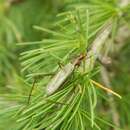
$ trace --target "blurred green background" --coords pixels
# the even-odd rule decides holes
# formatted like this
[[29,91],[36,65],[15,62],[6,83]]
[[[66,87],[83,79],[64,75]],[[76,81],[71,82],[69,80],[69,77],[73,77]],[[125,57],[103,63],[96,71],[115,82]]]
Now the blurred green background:
[[[24,51],[29,50],[28,46],[18,46],[17,43],[28,42],[39,41],[43,39],[46,35],[46,33],[41,32],[34,29],[33,25],[43,26],[47,28],[51,28],[53,24],[56,19],[56,15],[61,12],[65,11],[67,6],[74,2],[80,3],[82,1],[76,0],[18,0],[0,0],[0,130],[14,130],[16,124],[15,124],[14,120],[10,118],[15,112],[15,109],[4,109],[12,106],[18,102],[24,104],[27,100],[28,94],[30,90],[31,85],[26,80],[25,75],[21,71],[22,68],[20,58],[20,53]],[[120,123],[120,127],[124,130],[130,130],[130,71],[130,35],[125,42],[125,44],[117,54],[116,52],[113,65],[110,72],[112,76],[111,80],[111,84],[115,87],[114,89],[122,95],[123,99],[121,100],[115,98],[115,103],[119,116]],[[100,115],[109,121],[111,121],[111,117],[109,115],[109,110],[104,110],[109,106],[107,102],[99,98],[99,107],[97,107],[97,114],[99,109],[103,109]],[[103,130],[111,130],[111,128],[105,126],[107,125],[102,125]],[[100,80],[100,74],[98,74],[96,78]],[[127,15],[126,18],[129,21],[129,17]],[[34,46],[29,49],[36,48]],[[129,27],[130,23],[128,21]]]

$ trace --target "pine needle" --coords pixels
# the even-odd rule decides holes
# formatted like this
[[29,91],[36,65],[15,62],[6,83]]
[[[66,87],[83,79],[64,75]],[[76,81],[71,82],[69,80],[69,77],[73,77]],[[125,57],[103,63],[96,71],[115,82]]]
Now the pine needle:
[[99,83],[91,79],[90,80],[91,82],[98,87],[116,96],[120,98],[121,100],[122,97],[117,93],[107,87],[106,87]]

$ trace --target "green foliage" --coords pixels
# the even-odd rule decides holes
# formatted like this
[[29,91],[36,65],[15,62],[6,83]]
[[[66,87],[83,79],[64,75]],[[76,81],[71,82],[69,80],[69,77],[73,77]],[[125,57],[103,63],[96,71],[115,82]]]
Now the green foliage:
[[[129,73],[129,40],[121,50],[117,53],[113,53],[112,48],[115,44],[115,39],[121,26],[129,26],[129,5],[122,7],[119,6],[119,1],[115,0],[91,0],[85,1],[73,0],[69,1],[65,0],[61,2],[60,0],[44,1],[29,0],[27,1],[22,1],[18,3],[11,3],[7,7],[8,1],[1,1],[0,10],[1,10],[0,15],[1,26],[0,31],[0,78],[0,129],[5,130],[84,130],[107,130],[111,129],[121,130],[130,128],[130,116],[128,115],[129,109]],[[114,73],[114,77],[110,78],[111,84],[114,88],[107,89],[108,94],[100,90],[92,81],[92,79],[101,82],[101,77],[99,74],[102,68],[96,59],[98,54],[93,54],[88,57],[90,51],[95,41],[102,42],[100,41],[105,34],[102,34],[103,30],[107,29],[111,25],[110,36],[105,39],[106,45],[102,44],[103,48],[101,51],[101,55],[108,55],[109,52],[114,61],[113,65],[109,68],[111,69],[109,73]],[[72,63],[82,54],[86,54],[88,58],[82,60],[79,66],[75,65],[74,70],[59,88],[51,95],[46,95],[46,88],[48,83],[50,83],[54,76],[68,63]],[[113,122],[112,110],[116,108],[120,118],[119,121],[119,126]],[[114,89],[122,95],[123,99],[120,100],[113,96],[110,89]],[[114,102],[114,108],[111,104],[111,97]],[[87,64],[90,60],[91,66]],[[100,50],[98,45],[96,50]],[[118,57],[117,61],[113,58]]]

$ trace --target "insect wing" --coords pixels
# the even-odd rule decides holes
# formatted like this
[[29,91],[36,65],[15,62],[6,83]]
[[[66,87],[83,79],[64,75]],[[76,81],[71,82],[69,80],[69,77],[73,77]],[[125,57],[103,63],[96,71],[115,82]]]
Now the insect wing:
[[46,91],[47,95],[50,95],[54,93],[64,82],[73,71],[75,66],[73,64],[69,63],[68,64],[63,67],[65,68],[63,68],[55,75],[47,86]]

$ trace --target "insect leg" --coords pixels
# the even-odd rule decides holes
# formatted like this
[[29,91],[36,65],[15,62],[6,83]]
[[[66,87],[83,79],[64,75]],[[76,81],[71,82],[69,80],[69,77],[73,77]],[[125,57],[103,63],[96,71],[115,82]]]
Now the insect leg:
[[31,96],[32,96],[32,92],[35,86],[36,80],[36,78],[34,78],[33,84],[29,93],[28,102],[28,106],[30,104]]

